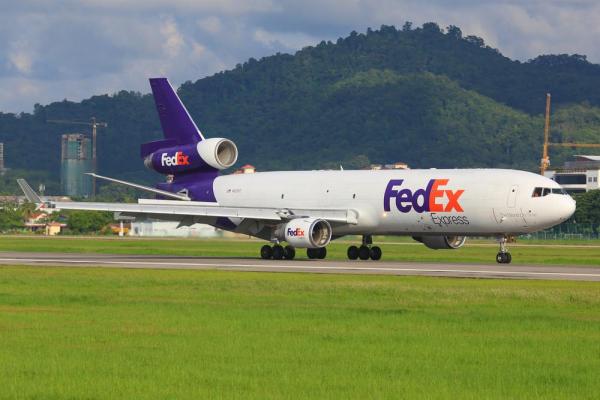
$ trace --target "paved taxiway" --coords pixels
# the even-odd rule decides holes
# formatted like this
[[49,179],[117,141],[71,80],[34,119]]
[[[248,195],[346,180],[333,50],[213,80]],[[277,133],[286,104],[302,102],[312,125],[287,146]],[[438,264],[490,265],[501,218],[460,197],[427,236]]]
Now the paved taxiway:
[[281,261],[243,258],[177,257],[172,256],[86,254],[70,253],[46,253],[0,252],[0,264],[11,265],[61,266],[80,267],[142,268],[151,269],[205,269],[268,272],[290,272],[354,274],[403,275],[415,275],[484,278],[533,279],[600,281],[600,267],[553,266],[529,265],[467,264],[394,262],[307,260]]

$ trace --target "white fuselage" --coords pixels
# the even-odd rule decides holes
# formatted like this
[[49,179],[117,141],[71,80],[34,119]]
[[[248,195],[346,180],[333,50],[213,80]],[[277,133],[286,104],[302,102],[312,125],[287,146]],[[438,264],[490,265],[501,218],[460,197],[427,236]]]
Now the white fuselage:
[[[572,215],[575,209],[575,202],[570,196],[560,193],[560,186],[550,179],[528,172],[500,169],[429,169],[425,170],[304,171],[270,172],[219,176],[215,181],[213,187],[216,199],[221,206],[293,209],[353,210],[357,218],[357,224],[343,224],[333,227],[335,236],[350,234],[435,235],[484,235],[521,234],[548,228],[564,221]],[[534,198],[535,188],[546,188],[548,194]]]

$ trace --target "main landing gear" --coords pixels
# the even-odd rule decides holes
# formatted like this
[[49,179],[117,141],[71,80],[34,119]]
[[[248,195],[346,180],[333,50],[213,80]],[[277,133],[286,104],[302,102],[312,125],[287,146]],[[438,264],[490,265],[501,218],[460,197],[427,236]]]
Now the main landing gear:
[[278,244],[273,245],[275,246],[263,245],[260,251],[260,255],[262,259],[268,259],[281,260],[283,259],[290,260],[294,259],[295,255],[295,251],[294,247],[288,245],[284,247]]
[[[289,245],[284,247],[279,244],[272,245],[274,246],[266,245],[262,246],[260,251],[260,255],[262,259],[266,259],[283,260],[281,259],[291,260],[295,258],[296,252],[295,248]],[[307,255],[309,259],[323,259],[326,257],[327,251],[325,247],[320,248],[307,248]]]
[[325,259],[326,255],[327,255],[327,251],[325,247],[320,247],[322,248],[307,248],[307,257],[310,259]]
[[507,264],[511,263],[512,259],[511,254],[509,253],[506,245],[507,241],[507,238],[508,237],[504,236],[499,239],[500,249],[500,250],[497,254],[496,259],[497,263],[506,264]]
[[354,260],[358,259],[365,260],[371,259],[375,261],[379,260],[382,256],[382,252],[379,246],[372,246],[372,237],[369,235],[367,235],[362,237],[362,245],[359,247],[353,245],[349,247],[347,251],[347,255],[350,260]]

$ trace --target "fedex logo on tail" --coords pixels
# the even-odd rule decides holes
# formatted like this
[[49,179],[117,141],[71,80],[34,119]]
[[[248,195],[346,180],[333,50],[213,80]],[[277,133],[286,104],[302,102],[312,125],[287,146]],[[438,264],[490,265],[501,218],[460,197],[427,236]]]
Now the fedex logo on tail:
[[414,192],[410,189],[406,188],[402,189],[401,186],[404,180],[398,179],[389,181],[384,194],[384,210],[390,212],[392,200],[394,198],[396,207],[401,213],[407,213],[413,210],[418,213],[429,212],[463,212],[463,208],[460,204],[459,200],[464,191],[463,189],[453,190],[444,188],[448,183],[449,179],[431,179],[425,188],[415,190]]
[[182,151],[177,151],[174,156],[169,156],[168,153],[162,153],[161,158],[161,166],[177,166],[190,165],[189,156],[185,155]]

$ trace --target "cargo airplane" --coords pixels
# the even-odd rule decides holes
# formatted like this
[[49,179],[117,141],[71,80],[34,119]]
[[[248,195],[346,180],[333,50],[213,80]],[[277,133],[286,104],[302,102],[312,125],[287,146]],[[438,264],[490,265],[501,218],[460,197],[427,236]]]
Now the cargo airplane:
[[141,153],[145,166],[167,177],[166,181],[150,187],[92,174],[96,177],[153,193],[156,199],[140,199],[134,204],[88,202],[45,202],[21,179],[19,183],[30,200],[48,208],[71,210],[98,210],[109,211],[132,217],[176,221],[183,227],[202,222],[224,230],[250,235],[268,241],[259,251],[263,259],[294,259],[297,249],[306,249],[308,259],[323,259],[332,240],[348,235],[362,236],[362,242],[348,247],[347,255],[350,260],[379,260],[382,256],[381,248],[373,244],[372,235],[406,235],[432,249],[457,249],[463,246],[467,237],[477,236],[496,237],[500,248],[495,259],[499,263],[511,263],[511,256],[506,247],[507,238],[548,228],[567,220],[575,212],[575,201],[553,180],[528,172],[504,169],[329,170],[317,171],[290,171],[219,175],[221,171],[233,166],[238,156],[237,146],[227,138],[206,138],[200,131],[166,78],[154,78],[150,82],[165,139],[141,145]]

